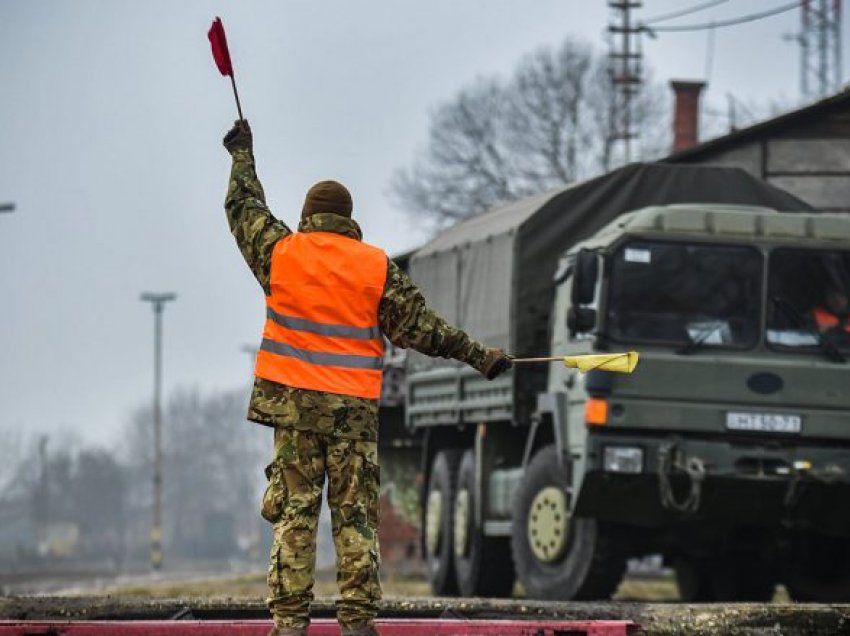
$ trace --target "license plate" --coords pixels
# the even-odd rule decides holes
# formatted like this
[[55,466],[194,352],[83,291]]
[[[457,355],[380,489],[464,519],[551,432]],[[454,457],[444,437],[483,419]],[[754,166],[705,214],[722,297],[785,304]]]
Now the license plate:
[[726,426],[728,430],[763,432],[792,434],[801,432],[802,419],[800,415],[786,414],[743,412],[726,412]]

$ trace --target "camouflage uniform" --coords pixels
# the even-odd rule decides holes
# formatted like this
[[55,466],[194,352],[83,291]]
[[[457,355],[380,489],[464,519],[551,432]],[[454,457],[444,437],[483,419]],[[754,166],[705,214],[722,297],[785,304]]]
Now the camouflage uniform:
[[[377,460],[378,400],[294,388],[256,377],[247,419],[275,427],[275,458],[266,471],[269,482],[263,501],[263,516],[275,524],[268,581],[272,593],[268,602],[278,626],[299,628],[308,624],[314,572],[316,532],[324,477],[327,473],[341,599],[338,603],[338,618],[345,631],[371,625],[381,593],[378,575],[378,498],[380,481]],[[386,284],[379,306],[379,324],[384,335],[396,346],[414,349],[428,355],[460,360],[480,370],[487,364],[487,349],[429,309],[420,291],[392,261],[388,260]],[[230,228],[246,261],[267,296],[270,292],[270,274],[273,246],[292,231],[269,212],[250,149],[233,150],[233,164],[225,206]],[[355,220],[331,213],[318,213],[302,219],[298,230],[334,232],[360,240],[363,234]]]

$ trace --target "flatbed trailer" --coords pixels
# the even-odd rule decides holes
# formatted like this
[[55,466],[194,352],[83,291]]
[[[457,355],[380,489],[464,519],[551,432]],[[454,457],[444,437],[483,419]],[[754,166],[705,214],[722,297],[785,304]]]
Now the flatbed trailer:
[[[509,600],[474,598],[391,598],[381,602],[377,625],[384,636],[522,635],[528,636],[668,636],[683,634],[703,635],[716,634],[748,636],[775,634],[790,636],[805,635],[850,634],[850,605],[776,603],[760,604],[694,604],[614,602],[557,602],[516,599]],[[210,635],[265,636],[271,625],[265,605],[260,601],[221,599],[117,599],[102,595],[98,597],[0,597],[0,636],[100,636],[108,634],[135,636],[174,635]],[[314,636],[338,635],[340,630],[333,619],[334,609],[332,599],[321,598],[314,602],[310,634]]]

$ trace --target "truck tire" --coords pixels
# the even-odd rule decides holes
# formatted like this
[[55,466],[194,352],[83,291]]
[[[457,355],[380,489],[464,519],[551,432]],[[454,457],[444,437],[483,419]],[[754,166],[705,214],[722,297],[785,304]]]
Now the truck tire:
[[798,538],[782,580],[790,596],[794,601],[803,602],[839,603],[850,601],[850,541],[840,538],[812,535]]
[[453,554],[453,529],[454,523],[453,504],[461,453],[459,449],[445,449],[436,453],[432,462],[425,503],[423,521],[425,560],[428,578],[433,594],[440,596],[456,596],[458,591]]
[[715,600],[707,562],[703,559],[691,558],[680,558],[675,561],[674,566],[675,576],[679,593],[680,601],[691,603],[708,602]]
[[675,564],[675,574],[681,600],[687,602],[766,602],[773,598],[776,585],[776,578],[772,565],[753,552],[724,554],[710,559],[686,557],[677,560]]
[[714,591],[714,600],[721,602],[766,602],[772,600],[775,592],[777,580],[772,563],[761,558],[757,552],[727,553],[715,562],[711,574],[711,578]]
[[473,450],[466,450],[463,455],[460,464],[453,511],[454,519],[453,545],[458,588],[461,596],[509,597],[512,592],[515,576],[511,554],[510,537],[486,537],[481,528],[476,528],[474,511],[476,507],[477,497],[475,486],[475,458]]
[[540,450],[533,458],[517,491],[513,509],[512,552],[517,575],[529,597],[556,600],[593,600],[610,598],[620,583],[626,567],[626,556],[615,540],[609,527],[593,518],[569,518],[569,470],[559,462],[555,445],[549,445]]

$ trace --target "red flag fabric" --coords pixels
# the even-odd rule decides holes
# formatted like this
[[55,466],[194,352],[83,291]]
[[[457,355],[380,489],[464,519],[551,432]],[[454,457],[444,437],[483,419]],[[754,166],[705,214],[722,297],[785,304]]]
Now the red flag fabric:
[[211,44],[213,57],[218,68],[222,75],[233,77],[233,70],[226,38],[224,29],[220,18],[216,17],[208,33],[208,37]]

